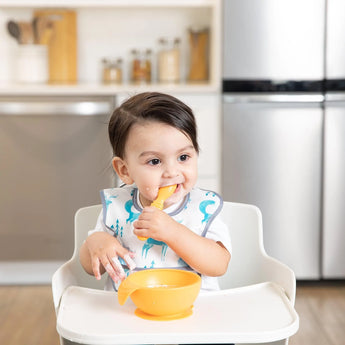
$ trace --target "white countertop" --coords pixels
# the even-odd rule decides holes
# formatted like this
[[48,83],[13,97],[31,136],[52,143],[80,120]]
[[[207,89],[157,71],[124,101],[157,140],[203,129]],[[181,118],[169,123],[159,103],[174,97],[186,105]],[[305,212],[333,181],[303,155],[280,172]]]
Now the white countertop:
[[98,7],[102,6],[111,7],[111,6],[118,7],[122,7],[155,6],[159,6],[163,7],[168,6],[210,6],[214,6],[214,0],[146,0],[133,0],[129,1],[125,0],[51,0],[48,2],[45,0],[2,0],[2,6],[11,7],[35,6],[36,7],[86,7]]
[[132,94],[136,92],[149,91],[157,91],[165,93],[186,93],[190,94],[195,93],[213,93],[220,92],[220,85],[216,85],[207,83],[183,84],[163,84],[157,83],[136,85],[132,84],[110,85],[105,85],[98,83],[84,83],[86,84],[60,85],[38,84],[0,84],[0,96],[35,95],[43,96],[66,95],[106,95],[127,94]]

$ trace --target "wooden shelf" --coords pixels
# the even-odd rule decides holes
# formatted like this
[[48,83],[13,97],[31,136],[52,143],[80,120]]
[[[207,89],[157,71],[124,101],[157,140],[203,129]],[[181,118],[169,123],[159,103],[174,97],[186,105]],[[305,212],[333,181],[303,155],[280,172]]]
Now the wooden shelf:
[[220,92],[220,85],[215,85],[206,83],[184,84],[165,84],[157,83],[137,85],[131,84],[111,85],[95,84],[87,84],[65,85],[33,84],[18,84],[0,85],[0,96],[35,95],[43,95],[47,96],[60,95],[114,95],[127,93],[132,94],[136,92],[151,91],[157,91],[165,93],[186,93],[190,94],[215,93]]
[[212,7],[216,4],[214,0],[130,0],[132,1],[124,0],[50,0],[49,2],[46,0],[2,0],[1,7],[34,7],[36,8],[41,7],[47,8],[52,7],[76,8],[89,7],[151,7],[158,7]]

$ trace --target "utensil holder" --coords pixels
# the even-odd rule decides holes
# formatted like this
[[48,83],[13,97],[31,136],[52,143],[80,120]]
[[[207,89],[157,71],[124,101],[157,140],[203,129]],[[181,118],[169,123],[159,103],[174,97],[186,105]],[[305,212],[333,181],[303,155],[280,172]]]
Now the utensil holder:
[[47,47],[44,45],[19,45],[17,50],[16,58],[15,81],[21,83],[46,83],[48,80],[48,60]]

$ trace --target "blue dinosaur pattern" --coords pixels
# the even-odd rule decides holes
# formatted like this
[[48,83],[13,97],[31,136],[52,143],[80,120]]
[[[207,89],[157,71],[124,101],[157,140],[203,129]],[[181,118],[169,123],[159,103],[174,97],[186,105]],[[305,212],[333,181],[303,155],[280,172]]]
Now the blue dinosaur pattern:
[[108,209],[108,207],[113,201],[110,199],[115,199],[119,196],[117,195],[113,195],[115,196],[110,196],[105,199],[106,208]]
[[142,249],[142,257],[145,258],[147,257],[148,253],[149,250],[155,245],[162,246],[161,256],[161,260],[165,262],[165,258],[168,246],[164,243],[165,242],[155,240],[151,238],[148,238],[145,242]]
[[140,213],[134,212],[132,210],[133,205],[133,201],[132,200],[128,200],[125,204],[125,209],[129,216],[126,220],[126,223],[131,223],[138,219]]
[[213,200],[204,200],[206,201],[202,201],[199,206],[199,209],[204,216],[202,223],[207,222],[209,222],[208,221],[212,214],[208,213],[207,210],[206,210],[209,205],[211,205],[215,204],[215,201]]

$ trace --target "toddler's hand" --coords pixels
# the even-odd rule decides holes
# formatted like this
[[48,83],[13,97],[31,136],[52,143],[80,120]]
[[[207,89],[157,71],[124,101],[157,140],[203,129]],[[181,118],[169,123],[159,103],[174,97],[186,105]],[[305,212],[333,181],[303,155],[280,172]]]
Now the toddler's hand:
[[173,233],[172,229],[176,224],[175,220],[163,211],[151,206],[143,208],[143,211],[138,218],[138,220],[133,223],[134,229],[134,233],[138,236],[146,237],[150,237],[158,241],[164,241]]
[[104,232],[95,232],[86,239],[86,245],[90,255],[93,272],[97,280],[101,280],[101,267],[103,266],[104,270],[109,274],[112,279],[116,282],[123,280],[126,276],[118,257],[119,256],[124,259],[129,269],[133,270],[136,266],[133,260],[134,256],[134,253],[130,252],[122,246],[116,238],[109,234]]

